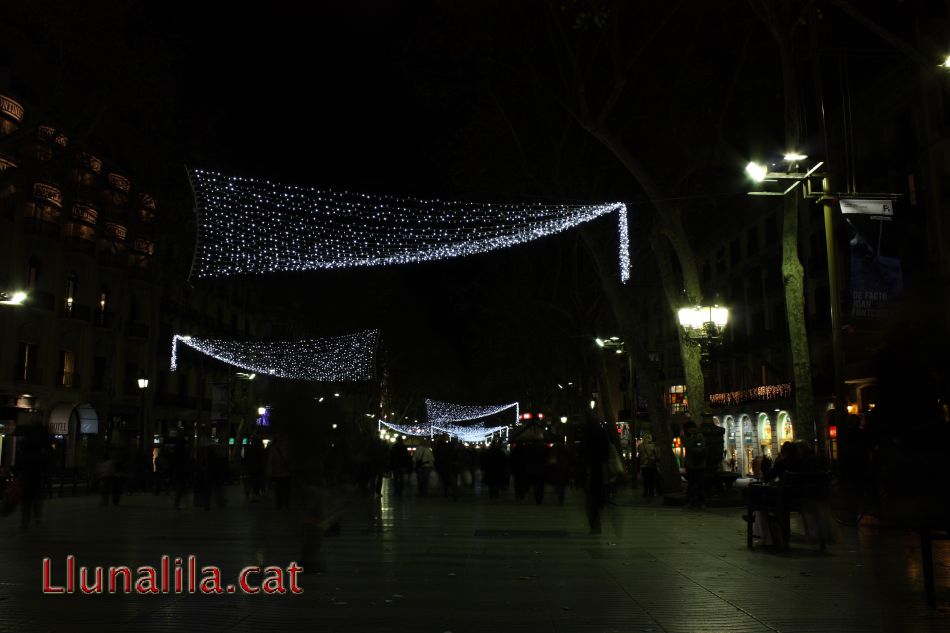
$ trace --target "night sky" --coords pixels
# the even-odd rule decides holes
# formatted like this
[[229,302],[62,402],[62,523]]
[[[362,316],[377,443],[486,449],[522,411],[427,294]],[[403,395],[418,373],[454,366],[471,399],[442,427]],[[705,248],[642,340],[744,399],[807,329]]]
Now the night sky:
[[[614,158],[577,127],[553,95],[566,62],[550,56],[550,30],[542,4],[347,1],[304,4],[277,2],[245,9],[236,5],[95,3],[81,7],[43,1],[20,9],[20,19],[75,82],[72,100],[68,84],[25,86],[37,102],[80,103],[86,119],[105,113],[89,141],[107,146],[105,154],[175,188],[182,208],[189,205],[183,165],[322,188],[499,202],[623,200],[630,206],[635,265],[646,247],[642,192]],[[576,231],[521,247],[455,261],[365,270],[270,276],[264,280],[265,304],[305,314],[310,336],[320,336],[379,326],[389,349],[394,380],[416,395],[477,402],[539,398],[548,385],[577,378],[577,354],[597,334],[615,333]],[[651,149],[646,154],[660,178],[679,179],[679,165],[670,159],[694,142],[705,116],[715,116],[706,102],[711,91],[721,90],[738,55],[755,60],[757,51],[703,45],[731,35],[704,29],[704,16],[697,11],[680,30],[664,33],[664,45],[649,49],[639,68],[645,82],[661,80],[665,88],[644,90],[639,81],[626,91],[611,125]],[[709,221],[709,204],[741,191],[741,156],[732,156],[729,163],[688,178],[701,195],[692,213],[697,222]],[[744,94],[761,89],[755,74],[736,84],[730,98],[743,125],[758,127],[768,108],[744,106]],[[630,42],[650,41],[666,10],[657,4],[631,23]],[[606,243],[617,238],[612,221],[594,222],[595,234]],[[134,129],[146,136],[139,154],[123,129]],[[722,130],[734,142],[744,137],[743,128],[729,125]],[[591,66],[587,79],[594,85],[605,71],[603,64]]]

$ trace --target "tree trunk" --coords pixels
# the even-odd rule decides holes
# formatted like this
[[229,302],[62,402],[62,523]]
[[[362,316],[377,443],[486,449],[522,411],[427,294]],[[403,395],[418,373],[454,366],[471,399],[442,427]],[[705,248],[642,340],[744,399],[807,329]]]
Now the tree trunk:
[[[792,420],[796,438],[811,441],[815,439],[815,416],[809,343],[805,315],[804,284],[804,270],[799,258],[799,218],[802,209],[800,187],[784,197],[783,214],[783,253],[782,270],[785,294],[786,312],[793,368],[796,414]],[[800,107],[799,103],[794,58],[789,37],[779,35],[782,31],[774,30],[782,67],[785,116],[784,115],[787,151],[800,151],[801,140]]]
[[600,244],[590,233],[588,228],[581,226],[580,233],[595,265],[602,287],[620,328],[626,349],[632,356],[634,365],[641,377],[641,384],[647,404],[651,429],[659,450],[660,464],[660,472],[663,479],[663,491],[668,492],[675,492],[681,489],[679,473],[675,467],[672,451],[672,437],[669,426],[669,416],[662,386],[662,377],[656,364],[650,358],[647,350],[640,341],[642,328],[635,314],[630,308],[629,298],[620,284],[612,265],[607,265],[600,250]]

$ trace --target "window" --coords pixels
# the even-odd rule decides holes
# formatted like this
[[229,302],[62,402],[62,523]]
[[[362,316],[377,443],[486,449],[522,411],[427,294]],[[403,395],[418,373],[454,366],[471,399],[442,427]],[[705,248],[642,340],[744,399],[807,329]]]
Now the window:
[[77,382],[75,371],[75,359],[73,351],[63,350],[60,355],[60,363],[59,382],[61,386],[69,388],[77,386]]
[[35,257],[31,257],[28,264],[26,283],[26,287],[27,291],[35,291],[38,287],[40,268],[39,260]]
[[688,399],[685,385],[674,385],[669,388],[668,399],[671,414],[688,412]]
[[108,287],[104,285],[100,287],[98,297],[97,314],[97,318],[99,325],[103,326],[107,325],[106,320],[106,315],[108,303],[111,298]]
[[36,344],[24,342],[20,342],[18,348],[17,362],[15,379],[19,381],[30,382],[36,382],[38,375],[38,369],[36,365],[38,358],[38,350]]
[[92,391],[104,391],[107,366],[107,361],[105,357],[97,356],[94,359],[92,386]]
[[72,272],[67,278],[65,298],[65,304],[64,306],[67,314],[71,313],[75,302],[76,296],[78,279],[76,273]]

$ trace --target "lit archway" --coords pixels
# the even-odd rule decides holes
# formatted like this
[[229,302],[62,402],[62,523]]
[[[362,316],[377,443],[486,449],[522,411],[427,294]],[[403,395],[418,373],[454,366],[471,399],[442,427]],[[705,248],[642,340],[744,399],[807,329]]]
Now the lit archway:
[[792,420],[789,413],[786,411],[779,411],[776,417],[776,428],[779,440],[779,446],[785,442],[794,441],[794,430]]
[[741,438],[741,433],[737,433],[735,418],[731,415],[726,415],[723,419],[723,426],[725,430],[725,441],[726,455],[724,461],[724,469],[730,472],[737,472],[742,473]]
[[741,414],[739,420],[739,427],[738,431],[740,435],[738,448],[741,459],[737,460],[741,463],[741,472],[746,475],[753,475],[753,443],[752,422],[751,417],[747,414]]
[[758,414],[757,424],[759,452],[760,456],[764,456],[773,457],[773,440],[772,423],[767,413],[762,412]]

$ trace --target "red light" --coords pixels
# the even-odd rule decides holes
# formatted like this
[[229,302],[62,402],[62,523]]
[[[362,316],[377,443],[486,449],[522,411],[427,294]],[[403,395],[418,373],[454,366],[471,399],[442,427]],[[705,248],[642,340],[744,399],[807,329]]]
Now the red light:
[[837,438],[837,427],[835,426],[829,426],[828,429],[829,437],[832,438]]
[[526,413],[522,415],[522,418],[528,420],[532,419],[533,415],[530,413]]
[[543,419],[544,417],[545,416],[541,413],[539,413],[538,416],[539,419]]

